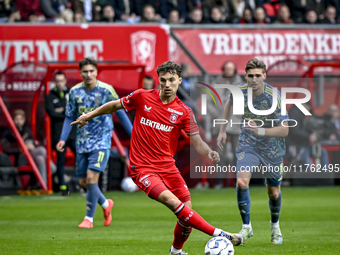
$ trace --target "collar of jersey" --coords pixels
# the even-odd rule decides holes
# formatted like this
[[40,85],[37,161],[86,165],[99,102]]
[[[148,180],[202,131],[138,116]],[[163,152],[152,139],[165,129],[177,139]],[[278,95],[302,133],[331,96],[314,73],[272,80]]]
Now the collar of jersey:
[[[86,90],[87,90],[84,85],[84,80],[82,83],[82,87]],[[98,87],[99,83],[98,79],[95,86],[96,87]]]

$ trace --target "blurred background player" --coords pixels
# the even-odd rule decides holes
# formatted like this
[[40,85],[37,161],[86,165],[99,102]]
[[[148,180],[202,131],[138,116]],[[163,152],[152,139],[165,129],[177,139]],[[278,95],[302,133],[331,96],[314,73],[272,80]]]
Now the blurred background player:
[[[321,147],[321,142],[326,140],[333,141],[337,141],[337,132],[335,127],[331,120],[331,115],[328,114],[324,116],[318,116],[313,113],[312,107],[310,102],[302,104],[313,115],[307,117],[300,111],[296,105],[294,105],[290,108],[289,113],[290,118],[296,121],[295,125],[293,121],[290,121],[290,130],[286,145],[290,148],[289,152],[292,154],[294,161],[299,161],[303,165],[306,170],[313,164],[312,157],[316,160],[315,164],[321,164],[322,168],[328,168],[329,160],[328,153],[325,149]],[[292,145],[295,150],[291,150]],[[291,152],[295,151],[295,155]]]
[[[333,124],[336,131],[336,135],[338,144],[340,144],[340,120],[339,116],[340,116],[339,112],[339,108],[338,105],[334,104],[331,104],[328,108],[327,114],[328,113],[331,117],[331,121]],[[333,164],[339,164],[340,162],[340,150],[336,151],[333,151],[332,154],[332,159],[330,163]]]
[[[69,97],[69,90],[66,86],[67,82],[65,74],[62,72],[58,72],[54,75],[54,79],[56,87],[48,94],[46,98],[45,103],[46,110],[51,119],[51,129],[52,149],[56,149],[56,146],[59,141],[61,134],[65,117],[65,111],[68,95]],[[57,172],[59,188],[61,195],[67,195],[68,193],[64,178],[65,168],[65,161],[66,148],[61,152],[57,151]],[[67,146],[73,151],[74,155],[76,155],[75,141],[76,133],[76,128],[73,128],[65,144]]]
[[143,88],[147,90],[150,89],[154,89],[155,87],[154,80],[152,76],[146,75],[143,80]]
[[[236,65],[231,61],[227,61],[223,63],[221,70],[222,70],[222,74],[217,77],[212,83],[215,85],[218,84],[226,84],[237,85],[243,83],[241,76],[237,72]],[[232,157],[231,161],[227,162],[227,155],[228,151],[224,152],[224,156],[221,156],[221,161],[220,165],[228,165],[228,163],[232,166],[236,166],[236,149],[238,146],[238,142],[240,131],[240,125],[232,125],[232,126],[228,124],[226,131],[227,134],[230,138],[231,143]],[[207,101],[208,106],[208,110],[212,117],[212,119],[219,119],[223,110],[224,106],[227,102],[229,100],[230,92],[229,90],[225,89],[216,88],[216,90],[221,99],[223,105],[217,104],[216,106],[210,96]],[[219,189],[223,187],[223,173],[219,172],[216,173],[215,188]],[[212,127],[212,134],[215,141],[219,133],[219,126],[215,126],[217,127]],[[239,123],[241,120],[241,116],[235,115],[231,117],[233,123]],[[222,152],[217,148],[218,152],[222,155]]]
[[[248,107],[245,107],[242,120],[247,122],[246,126],[241,125],[241,133],[239,139],[240,146],[237,149],[237,199],[239,208],[243,223],[242,229],[239,233],[245,238],[251,237],[253,232],[250,220],[250,207],[251,201],[249,191],[249,184],[254,166],[266,166],[268,170],[265,174],[267,191],[269,198],[269,204],[271,215],[271,241],[275,244],[282,244],[282,236],[279,225],[279,218],[281,207],[281,193],[280,188],[282,181],[282,171],[279,170],[283,165],[283,158],[286,150],[284,137],[288,136],[289,128],[279,124],[284,120],[289,119],[287,115],[281,115],[280,93],[278,91],[278,102],[276,110],[271,114],[265,116],[269,119],[276,119],[272,127],[272,121],[265,121],[263,127],[259,128],[254,120],[260,120],[264,117],[250,112]],[[264,62],[254,58],[249,60],[245,68],[247,84],[239,86],[244,96],[244,104],[248,105],[247,99],[248,95],[248,88],[252,89],[253,104],[254,108],[263,110],[271,108],[273,100],[273,87],[265,83],[266,75],[266,66]],[[231,118],[233,106],[233,97],[231,93],[230,99],[226,104],[223,115],[223,119],[229,120]],[[226,124],[222,124],[220,129],[220,133],[217,140],[218,145],[222,151],[226,140]],[[278,171],[268,171],[274,167]]]
[[190,107],[190,98],[192,99],[196,96],[190,91],[194,91],[195,87],[195,85],[191,80],[191,76],[192,72],[191,71],[191,67],[189,63],[183,63],[181,64],[182,76],[181,74],[182,81],[181,85],[178,90],[177,93],[178,98],[182,101],[189,107]]
[[[88,126],[77,130],[77,153],[76,157],[77,165],[77,172],[80,184],[83,188],[87,189],[86,202],[87,209],[85,218],[78,228],[93,228],[93,218],[98,202],[104,210],[104,225],[109,226],[112,220],[111,212],[113,205],[113,201],[104,197],[98,186],[99,174],[104,171],[109,158],[111,145],[111,139],[113,128],[112,114],[108,114],[91,120]],[[64,124],[60,140],[57,145],[57,151],[62,152],[72,127],[70,125],[73,120],[81,115],[91,111],[110,101],[118,99],[118,95],[112,86],[97,80],[97,62],[90,58],[85,58],[79,63],[80,73],[84,81],[76,85],[70,90],[69,97],[66,108]],[[131,123],[124,111],[118,111],[117,115],[127,132],[131,135],[132,129]]]
[[131,142],[130,158],[131,162],[129,172],[135,184],[151,198],[165,205],[174,212],[178,219],[174,232],[174,240],[169,254],[188,255],[181,249],[191,233],[192,227],[212,236],[226,236],[235,246],[243,243],[242,235],[225,232],[210,225],[196,212],[192,209],[190,193],[184,180],[175,164],[174,156],[176,152],[178,140],[182,129],[188,134],[197,151],[202,155],[207,157],[214,162],[219,162],[219,156],[216,151],[212,151],[199,135],[199,130],[192,112],[176,95],[178,88],[182,81],[181,74],[181,66],[169,60],[158,67],[157,71],[161,88],[153,90],[138,90],[123,98],[106,104],[87,114],[79,117],[72,125],[79,124],[79,129],[91,121],[95,117],[117,111],[124,108],[126,112],[135,109],[136,114]]
[[334,125],[336,130],[337,130],[338,135],[340,135],[340,120],[339,115],[340,117],[339,111],[339,107],[335,104],[331,104],[328,108],[327,114],[328,113],[331,117],[331,121]]

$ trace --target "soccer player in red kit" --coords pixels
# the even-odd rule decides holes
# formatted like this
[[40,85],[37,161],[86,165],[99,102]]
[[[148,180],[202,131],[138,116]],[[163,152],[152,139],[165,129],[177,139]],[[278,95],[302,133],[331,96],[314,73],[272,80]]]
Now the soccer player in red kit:
[[196,212],[192,208],[190,193],[185,182],[175,164],[174,156],[176,151],[178,139],[182,129],[188,134],[197,151],[202,155],[207,157],[214,162],[220,161],[219,155],[216,151],[212,151],[199,135],[199,130],[192,112],[176,95],[178,88],[182,81],[180,65],[172,61],[168,61],[157,68],[161,88],[153,90],[138,90],[123,98],[105,104],[91,112],[81,116],[70,125],[80,124],[78,128],[84,127],[90,119],[122,109],[126,111],[137,110],[132,130],[130,156],[131,164],[129,172],[134,182],[151,198],[165,205],[172,210],[178,219],[174,232],[174,240],[169,254],[187,255],[182,250],[184,243],[188,238],[193,228],[197,229],[211,236],[223,236],[227,238],[235,245],[242,245],[243,237],[239,234],[228,233],[209,224]]

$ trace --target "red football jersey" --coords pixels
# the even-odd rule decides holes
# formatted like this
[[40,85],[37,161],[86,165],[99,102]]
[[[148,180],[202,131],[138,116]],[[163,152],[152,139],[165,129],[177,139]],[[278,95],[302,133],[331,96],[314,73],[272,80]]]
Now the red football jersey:
[[160,89],[154,90],[146,90],[140,89],[121,99],[121,103],[126,112],[135,109],[136,112],[131,139],[131,144],[130,157],[132,169],[132,172],[135,167],[147,167],[155,170],[164,171],[164,167],[171,166],[175,164],[174,156],[176,152],[178,139],[182,129],[190,136],[199,134],[199,129],[195,120],[193,113],[190,108],[185,105],[177,96],[171,103],[164,104],[159,97]]

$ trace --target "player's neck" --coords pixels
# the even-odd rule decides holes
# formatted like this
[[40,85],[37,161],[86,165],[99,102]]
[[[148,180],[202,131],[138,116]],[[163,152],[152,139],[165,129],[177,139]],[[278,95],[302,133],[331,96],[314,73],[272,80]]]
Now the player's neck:
[[172,95],[174,96],[169,97],[165,97],[162,93],[162,91],[160,91],[159,96],[163,104],[167,104],[172,102],[175,98],[176,96],[176,94]]
[[86,90],[93,90],[97,83],[97,80],[94,81],[94,82],[90,84],[86,84],[85,82],[83,83]]
[[259,96],[263,93],[264,89],[264,85],[262,85],[257,91],[253,91],[253,98],[255,98]]

